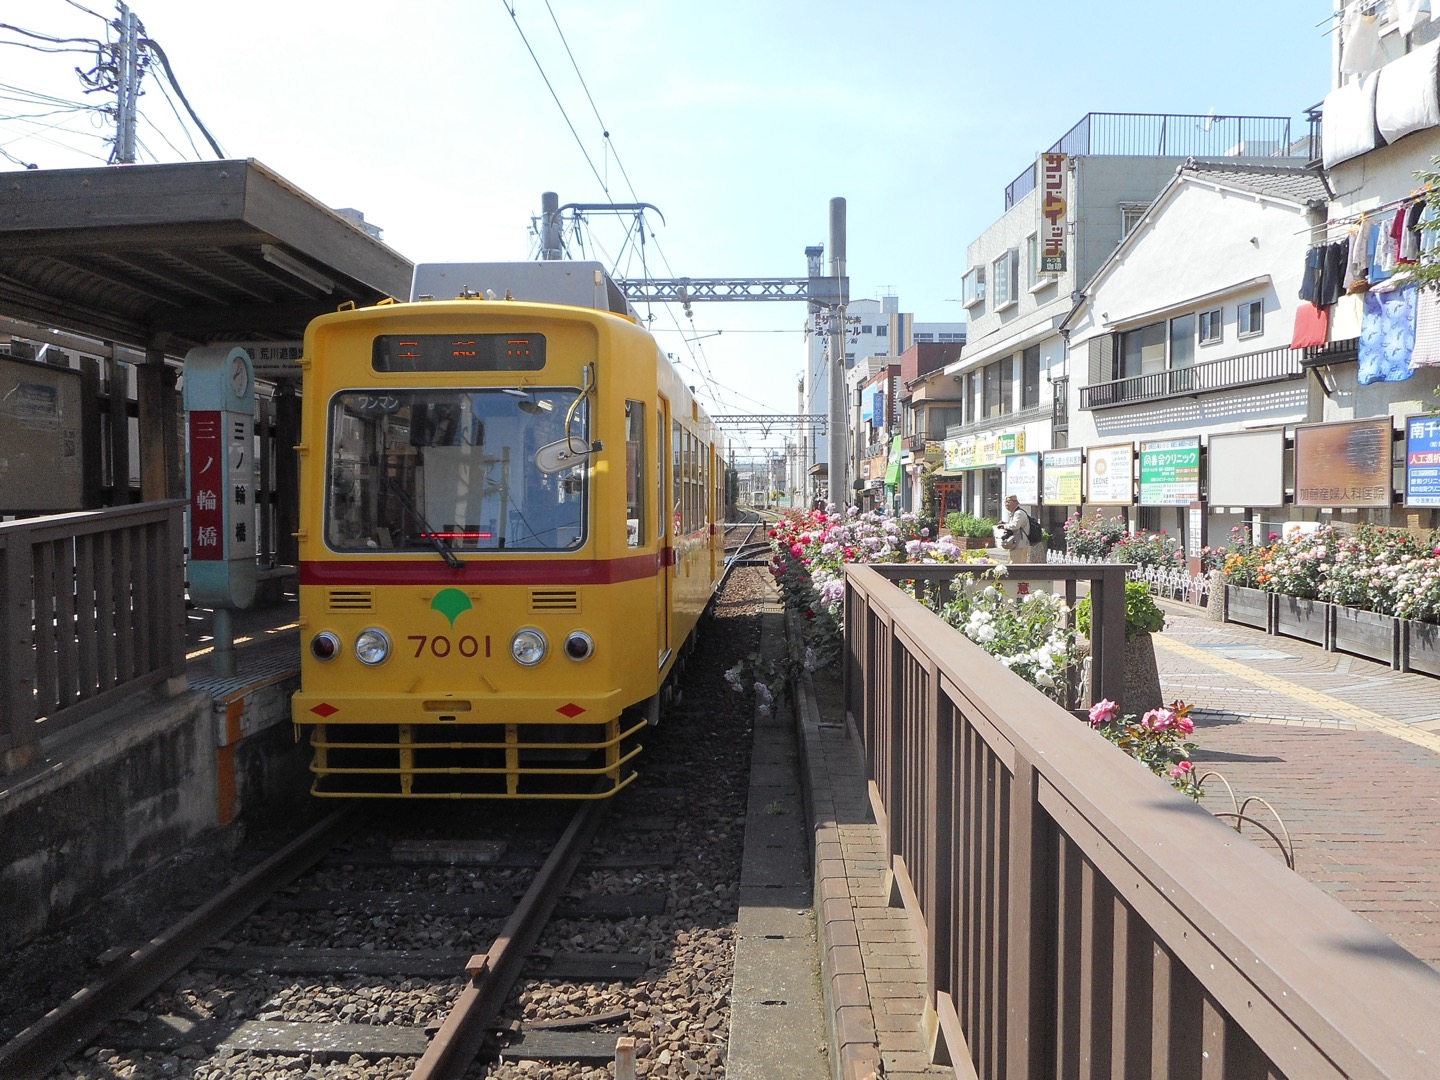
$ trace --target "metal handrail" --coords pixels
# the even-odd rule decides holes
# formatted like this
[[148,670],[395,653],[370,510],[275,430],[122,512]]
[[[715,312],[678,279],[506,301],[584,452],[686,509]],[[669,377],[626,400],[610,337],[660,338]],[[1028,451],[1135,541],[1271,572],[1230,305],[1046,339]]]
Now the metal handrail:
[[[1291,142],[1291,121],[1289,117],[1091,112],[1087,114],[1044,153],[1063,153],[1073,156],[1129,156],[1189,158],[1274,157],[1294,157]],[[1035,188],[1035,165],[1033,161],[1005,188],[1005,207],[1007,211]]]
[[1080,387],[1080,406],[1081,410],[1093,410],[1177,397],[1185,397],[1269,382],[1303,378],[1305,351],[1287,348],[1273,348],[1250,353]]

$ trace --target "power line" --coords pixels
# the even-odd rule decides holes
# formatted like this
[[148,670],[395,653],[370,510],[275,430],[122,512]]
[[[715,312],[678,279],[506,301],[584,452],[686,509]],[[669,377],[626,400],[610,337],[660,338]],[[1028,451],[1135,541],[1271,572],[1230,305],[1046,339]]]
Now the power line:
[[141,38],[138,43],[142,47],[153,51],[160,61],[167,78],[186,110],[213,150],[218,158],[223,160],[225,156],[219,145],[200,119],[179,85],[167,56],[159,44],[150,38]]
[[585,148],[583,142],[570,119],[544,68],[520,25],[515,8],[509,0],[500,0],[510,15],[517,31],[535,63],[543,81],[553,98],[593,174],[608,197],[608,188]]

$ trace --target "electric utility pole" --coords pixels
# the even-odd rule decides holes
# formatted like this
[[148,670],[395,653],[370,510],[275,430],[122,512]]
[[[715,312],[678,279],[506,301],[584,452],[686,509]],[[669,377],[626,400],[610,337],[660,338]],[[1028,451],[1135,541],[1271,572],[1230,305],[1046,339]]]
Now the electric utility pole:
[[136,133],[140,77],[138,19],[123,2],[120,6],[120,39],[116,47],[116,63],[117,127],[114,161],[121,164],[134,164],[136,160]]

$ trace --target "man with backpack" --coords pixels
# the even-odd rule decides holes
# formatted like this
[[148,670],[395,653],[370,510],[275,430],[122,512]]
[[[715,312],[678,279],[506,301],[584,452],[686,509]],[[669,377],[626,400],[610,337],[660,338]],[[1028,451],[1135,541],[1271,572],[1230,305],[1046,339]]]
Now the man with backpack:
[[1027,511],[1020,507],[1018,497],[1012,493],[1005,500],[1003,517],[998,529],[1001,545],[1009,554],[1009,560],[1013,563],[1027,563],[1035,561],[1037,557],[1043,558],[1043,553],[1035,550],[1044,537],[1039,523]]

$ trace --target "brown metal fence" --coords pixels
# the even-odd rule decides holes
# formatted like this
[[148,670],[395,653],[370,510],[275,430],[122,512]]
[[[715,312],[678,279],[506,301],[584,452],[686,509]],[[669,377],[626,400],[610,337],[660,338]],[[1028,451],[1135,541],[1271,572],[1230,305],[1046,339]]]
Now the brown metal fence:
[[[846,601],[846,703],[863,742],[872,795],[898,889],[919,931],[930,996],[959,1075],[995,1080],[1108,1077],[1225,1078],[1432,1078],[1440,1073],[1440,975],[1091,732],[1083,722],[1017,678],[892,583],[916,573],[915,567],[849,566]],[[1031,567],[1024,574],[1040,578],[1049,567]]]
[[4,672],[0,701],[0,774],[21,769],[36,757],[40,739],[101,710],[128,695],[184,674],[184,500],[170,501],[0,523],[0,672]]

